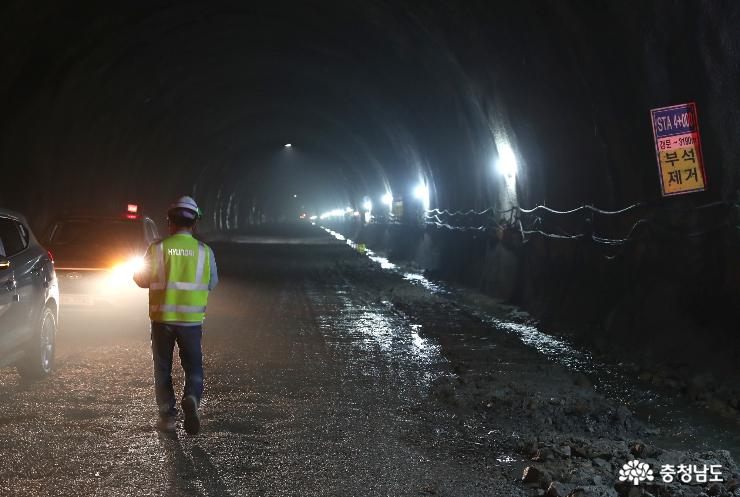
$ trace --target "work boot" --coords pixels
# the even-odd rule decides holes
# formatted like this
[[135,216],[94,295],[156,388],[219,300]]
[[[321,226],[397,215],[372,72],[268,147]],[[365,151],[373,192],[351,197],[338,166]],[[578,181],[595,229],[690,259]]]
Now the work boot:
[[176,419],[171,416],[159,416],[156,426],[157,430],[164,432],[174,432],[176,429]]
[[184,397],[182,403],[182,407],[184,414],[184,430],[190,435],[194,435],[198,433],[200,428],[200,420],[198,410],[198,403],[195,397],[191,395]]

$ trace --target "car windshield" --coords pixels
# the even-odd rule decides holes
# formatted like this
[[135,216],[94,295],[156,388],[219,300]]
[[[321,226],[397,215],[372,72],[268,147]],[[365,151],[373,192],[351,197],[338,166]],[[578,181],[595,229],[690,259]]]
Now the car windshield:
[[70,220],[59,222],[53,231],[49,240],[51,244],[72,244],[130,246],[140,245],[144,243],[143,227],[138,223],[122,220],[105,220]]

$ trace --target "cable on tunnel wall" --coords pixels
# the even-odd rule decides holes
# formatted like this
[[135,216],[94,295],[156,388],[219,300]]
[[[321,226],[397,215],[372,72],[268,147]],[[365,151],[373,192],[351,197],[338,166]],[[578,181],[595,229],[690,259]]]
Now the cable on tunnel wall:
[[[676,207],[660,205],[652,205],[647,202],[640,202],[615,210],[603,209],[586,204],[569,210],[558,210],[542,205],[529,209],[518,207],[502,210],[491,208],[482,210],[454,211],[439,208],[424,211],[425,225],[430,227],[456,231],[485,232],[492,229],[517,231],[520,235],[522,243],[528,243],[528,236],[540,236],[547,239],[562,240],[575,240],[590,239],[597,244],[612,247],[621,247],[630,242],[646,240],[651,237],[662,236],[674,239],[688,239],[701,237],[728,227],[740,228],[734,219],[738,217],[731,210],[740,209],[740,205],[733,202],[723,201],[715,201],[696,206],[688,207]],[[594,215],[613,217],[620,216],[640,208],[650,208],[651,212],[634,222],[624,236],[612,238],[600,235],[592,229],[572,233],[537,214],[539,212],[565,218],[573,214],[587,212],[589,216],[582,220],[589,228],[593,227]],[[687,214],[717,207],[725,207],[724,220],[705,229],[685,232],[654,219],[656,212],[678,213]],[[451,224],[454,218],[475,218],[476,223],[462,224]],[[647,232],[643,228],[654,228],[654,233]],[[608,259],[613,259],[617,255],[604,255]],[[551,229],[545,229],[545,225],[549,225]],[[486,219],[477,220],[482,217]]]

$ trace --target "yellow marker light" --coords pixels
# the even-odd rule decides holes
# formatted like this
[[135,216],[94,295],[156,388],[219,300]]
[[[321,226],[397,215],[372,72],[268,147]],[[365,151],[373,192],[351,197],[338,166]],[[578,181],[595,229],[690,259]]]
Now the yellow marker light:
[[134,257],[126,261],[115,265],[111,271],[111,279],[113,283],[119,284],[134,283],[132,281],[134,274],[142,270],[145,265],[144,259],[141,257]]

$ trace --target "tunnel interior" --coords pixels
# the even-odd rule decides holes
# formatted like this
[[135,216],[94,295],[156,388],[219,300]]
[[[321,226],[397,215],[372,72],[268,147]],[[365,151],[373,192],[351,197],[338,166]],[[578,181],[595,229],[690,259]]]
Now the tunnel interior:
[[[739,107],[737,88],[740,72],[737,2],[628,1],[412,2],[357,1],[248,3],[227,0],[216,2],[36,2],[8,1],[0,9],[3,66],[0,70],[0,124],[0,205],[25,213],[37,231],[59,213],[94,212],[114,214],[133,201],[163,226],[166,206],[182,193],[194,196],[205,211],[201,232],[226,232],[333,211],[362,211],[369,200],[377,213],[385,209],[384,196],[405,202],[406,212],[472,210],[545,207],[563,211],[589,206],[614,211],[639,204],[659,211],[653,219],[665,231],[692,235],[715,225],[734,226],[739,146],[732,123]],[[513,259],[517,277],[492,291],[556,320],[567,313],[632,337],[654,329],[656,345],[681,325],[680,337],[696,335],[680,316],[662,320],[678,304],[697,326],[717,326],[720,339],[738,345],[728,325],[738,317],[733,302],[740,292],[735,232],[630,244],[625,250],[537,238],[544,225],[555,237],[596,233],[617,241],[641,228],[640,215],[613,220],[580,210],[574,218],[545,213],[528,218],[530,235],[512,243],[531,242]],[[682,102],[697,102],[708,188],[692,195],[661,197],[649,110]],[[404,218],[402,240],[435,244],[438,272],[479,286],[480,265],[493,245],[505,246],[518,229],[513,220],[503,232],[421,232],[417,218]],[[502,174],[501,163],[516,169]]]
[[690,200],[722,199],[735,194],[738,146],[733,139],[732,112],[737,109],[738,35],[721,20],[738,15],[735,3],[633,2],[543,2],[436,4],[405,2],[277,2],[254,4],[227,2],[130,2],[114,7],[94,1],[70,4],[7,2],[3,8],[4,61],[0,89],[3,104],[1,158],[7,176],[0,191],[3,204],[29,213],[34,223],[43,224],[52,211],[80,210],[92,204],[113,211],[127,201],[139,201],[147,212],[159,212],[174,194],[192,193],[206,206],[209,229],[236,229],[260,218],[294,218],[298,211],[317,213],[348,206],[358,210],[366,196],[377,204],[385,193],[412,200],[415,186],[427,184],[430,208],[475,209],[506,205],[506,184],[494,165],[502,154],[514,156],[518,165],[515,189],[520,206],[547,205],[566,210],[586,203],[610,209],[660,198],[648,109],[683,101],[698,102],[709,189]]
[[[740,334],[740,212],[737,126],[740,104],[740,0],[275,0],[267,2],[237,0],[5,0],[0,3],[0,397],[0,460],[0,495],[354,495],[455,495],[660,497],[740,497]],[[682,171],[661,172],[671,156],[660,149],[656,112],[681,105],[692,128],[680,165],[698,160],[701,188],[681,188]],[[725,479],[686,482],[679,473],[685,464]],[[679,469],[674,482],[657,481],[667,466]],[[49,226],[60,227],[65,236],[41,238]],[[649,488],[643,480],[651,464],[657,480]],[[179,197],[187,207],[169,209]]]

